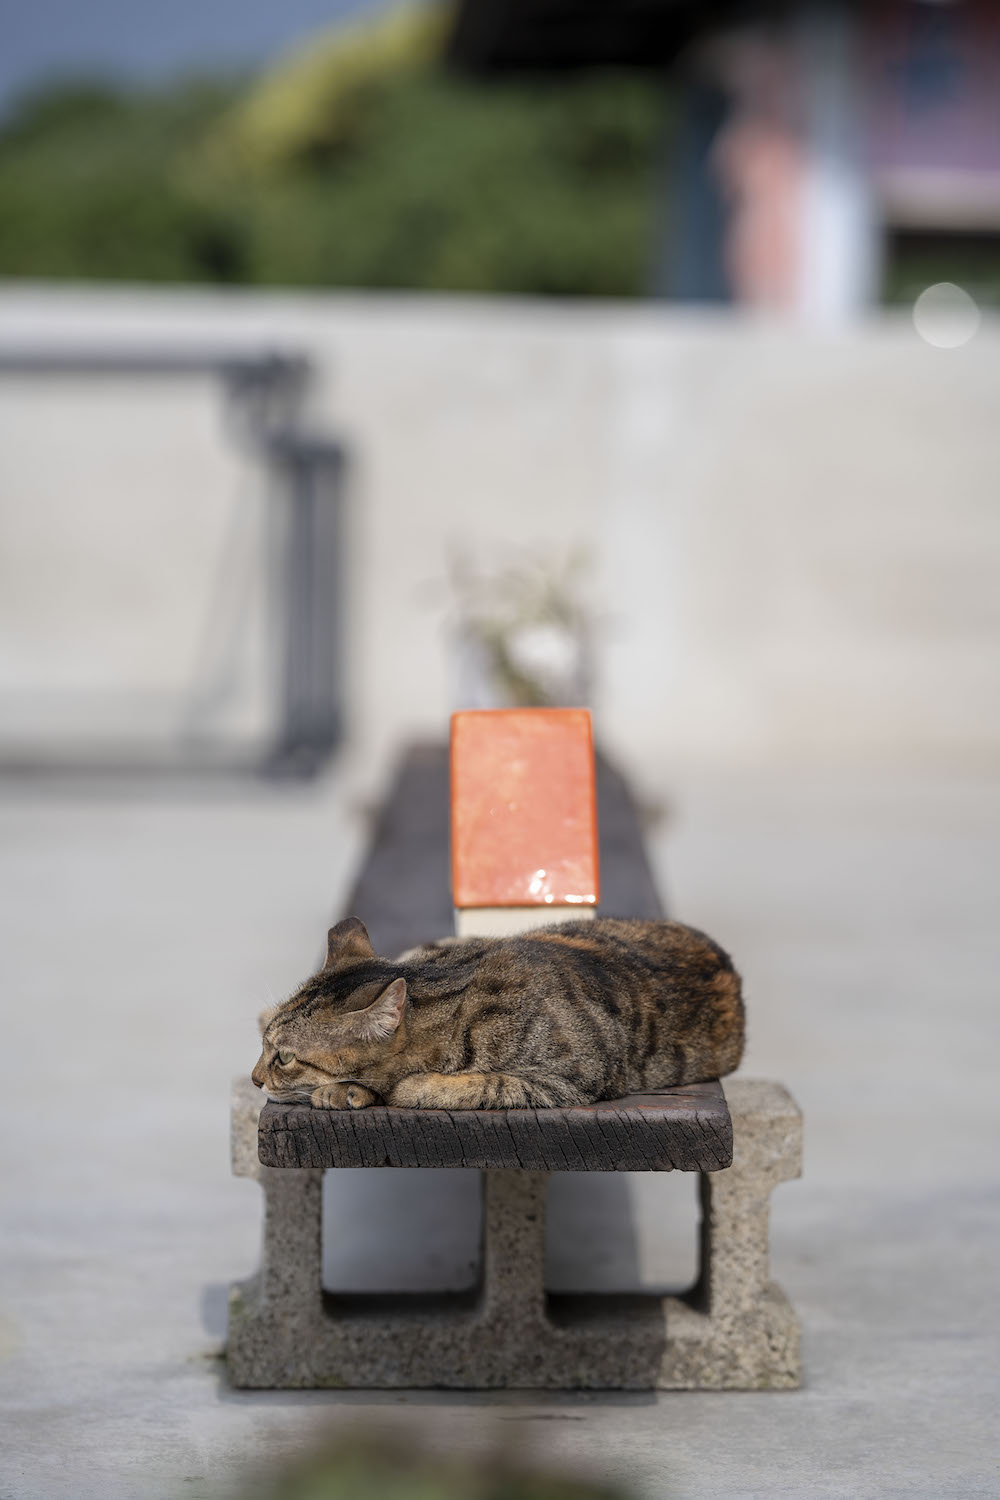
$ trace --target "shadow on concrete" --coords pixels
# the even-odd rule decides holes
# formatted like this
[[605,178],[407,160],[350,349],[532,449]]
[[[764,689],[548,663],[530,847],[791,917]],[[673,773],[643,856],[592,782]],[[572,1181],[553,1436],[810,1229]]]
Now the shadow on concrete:
[[[381,1172],[360,1168],[326,1173],[323,1196],[323,1287],[338,1293],[397,1292],[463,1292],[479,1284],[481,1204],[477,1171],[462,1169],[397,1169]],[[550,1180],[548,1204],[547,1287],[554,1291],[632,1292],[642,1289],[636,1226],[626,1173],[554,1173]]]

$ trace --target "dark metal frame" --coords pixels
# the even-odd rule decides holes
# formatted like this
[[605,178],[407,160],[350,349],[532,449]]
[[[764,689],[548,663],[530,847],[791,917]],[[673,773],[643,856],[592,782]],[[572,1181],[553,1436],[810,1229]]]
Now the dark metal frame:
[[250,771],[265,775],[307,777],[316,774],[338,744],[342,731],[342,683],[339,663],[342,632],[339,609],[341,515],[346,458],[343,446],[335,439],[318,437],[303,429],[301,413],[312,372],[309,360],[300,353],[276,350],[238,351],[205,347],[171,348],[0,348],[0,376],[211,377],[221,382],[224,400],[224,426],[234,443],[272,475],[272,492],[285,502],[287,523],[283,579],[284,631],[280,721],[273,741],[263,755],[251,759],[213,754],[206,748],[192,749],[157,759],[83,760],[78,757],[14,758],[0,749],[0,771],[38,774],[43,772]]

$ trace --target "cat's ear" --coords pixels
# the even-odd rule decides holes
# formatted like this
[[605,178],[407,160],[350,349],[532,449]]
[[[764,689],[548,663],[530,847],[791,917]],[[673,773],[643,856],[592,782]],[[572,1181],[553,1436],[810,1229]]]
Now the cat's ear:
[[400,977],[391,982],[372,1004],[363,1011],[357,1013],[358,1037],[364,1041],[384,1041],[393,1035],[399,1027],[406,1007],[407,991],[405,978]]
[[324,971],[333,967],[348,958],[367,959],[376,957],[367,931],[362,921],[356,917],[348,917],[329,929]]

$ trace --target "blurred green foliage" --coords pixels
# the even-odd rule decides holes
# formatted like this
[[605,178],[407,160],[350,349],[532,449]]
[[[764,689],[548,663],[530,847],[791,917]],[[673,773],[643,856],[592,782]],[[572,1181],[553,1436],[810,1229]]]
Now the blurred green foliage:
[[984,232],[899,230],[888,235],[885,251],[882,286],[882,301],[892,304],[911,305],[925,288],[940,282],[955,282],[968,292],[981,307],[1000,307],[1000,237],[994,232]]
[[80,85],[47,91],[25,102],[0,135],[0,274],[37,277],[126,278],[152,280],[237,280],[241,238],[230,207],[184,189],[173,168],[178,155],[206,129],[232,94],[220,85],[187,85],[155,97],[134,97],[98,86]]
[[257,1486],[240,1485],[241,1500],[629,1500],[626,1491],[596,1479],[572,1477],[533,1464],[513,1463],[501,1454],[472,1458],[436,1456],[396,1436],[385,1435],[338,1442],[313,1450]]
[[438,61],[449,12],[436,6],[411,6],[327,34],[257,79],[183,83],[169,90],[142,94],[95,85],[67,85],[26,100],[0,131],[0,275],[587,295],[633,295],[641,292],[652,232],[653,182],[669,113],[660,80],[612,73],[482,81],[457,76]]

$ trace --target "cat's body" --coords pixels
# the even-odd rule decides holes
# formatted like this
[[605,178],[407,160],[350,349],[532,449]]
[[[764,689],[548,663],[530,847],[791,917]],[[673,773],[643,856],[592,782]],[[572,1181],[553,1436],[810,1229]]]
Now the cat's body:
[[376,956],[361,921],[350,917],[330,931],[326,965],[268,1018],[253,1081],[280,1099],[308,1100],[320,1107],[361,1107],[373,1103],[435,1108],[547,1107],[589,1102],[718,1077],[737,1068],[743,1049],[744,1015],[739,978],[726,954],[704,934],[675,922],[613,919],[566,923],[515,937],[450,940],[413,950],[394,962]]

